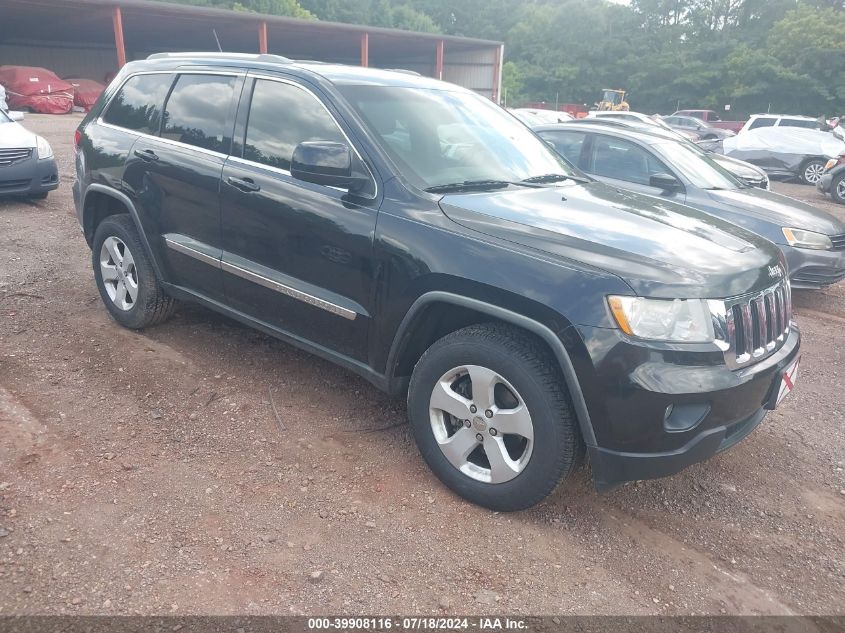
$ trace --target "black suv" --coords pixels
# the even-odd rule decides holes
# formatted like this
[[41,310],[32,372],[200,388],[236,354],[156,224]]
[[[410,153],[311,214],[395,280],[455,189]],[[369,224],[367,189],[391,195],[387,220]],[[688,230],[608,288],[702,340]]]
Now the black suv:
[[264,55],[162,54],[126,65],[77,130],[75,201],[103,303],[118,323],[135,329],[163,322],[177,299],[195,301],[346,367],[392,394],[407,394],[409,418],[422,455],[439,478],[460,495],[489,508],[515,511],[539,502],[571,473],[586,449],[599,490],[627,480],[665,476],[726,449],[747,435],[792,387],[798,363],[799,333],[791,319],[790,290],[779,249],[760,237],[679,204],[615,189],[581,174],[505,110],[469,90],[407,73],[295,61]]

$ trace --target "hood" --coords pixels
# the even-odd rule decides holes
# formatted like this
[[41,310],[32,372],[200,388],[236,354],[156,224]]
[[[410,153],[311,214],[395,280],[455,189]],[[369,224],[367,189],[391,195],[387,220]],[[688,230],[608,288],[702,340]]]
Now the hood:
[[711,159],[736,176],[743,179],[764,180],[767,178],[765,171],[747,162],[720,154],[715,153],[708,155]]
[[[745,188],[734,190],[712,190],[707,192],[710,198],[723,205],[760,219],[785,227],[804,229],[828,235],[838,235],[845,234],[845,223],[825,211],[795,199],[760,188]],[[784,243],[781,235],[781,242]]]
[[734,296],[771,286],[781,257],[776,247],[769,242],[736,226],[685,206],[654,197],[623,191],[598,182],[533,189],[522,188],[472,194],[449,194],[440,199],[441,208],[450,219],[468,228],[612,273],[625,280],[638,295],[671,298],[717,298]]
[[0,122],[0,149],[17,148],[28,148],[36,146],[36,139],[34,134],[16,122]]

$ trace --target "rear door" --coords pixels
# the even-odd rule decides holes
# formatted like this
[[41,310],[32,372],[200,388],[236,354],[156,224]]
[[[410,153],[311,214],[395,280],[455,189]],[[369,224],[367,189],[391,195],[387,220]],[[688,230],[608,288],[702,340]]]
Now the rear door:
[[139,210],[152,221],[159,249],[163,255],[169,281],[207,298],[220,301],[224,298],[222,276],[219,266],[222,251],[219,194],[221,172],[231,146],[236,98],[243,83],[243,73],[196,70],[178,73],[167,95],[159,128],[155,133],[141,135],[135,144],[126,164],[124,180],[132,190]]
[[538,132],[539,136],[552,145],[557,152],[573,165],[583,170],[585,152],[587,132],[575,130],[564,130],[557,129],[553,130],[543,130]]
[[290,176],[290,163],[294,148],[299,142],[321,140],[345,143],[351,146],[355,160],[364,161],[333,110],[309,87],[287,78],[272,76],[248,78],[238,115],[235,151],[224,167],[221,188],[222,264],[227,301],[232,307],[289,334],[359,361],[366,361],[367,337],[373,300],[374,271],[372,252],[378,205],[376,180],[358,196],[337,188],[304,182]]

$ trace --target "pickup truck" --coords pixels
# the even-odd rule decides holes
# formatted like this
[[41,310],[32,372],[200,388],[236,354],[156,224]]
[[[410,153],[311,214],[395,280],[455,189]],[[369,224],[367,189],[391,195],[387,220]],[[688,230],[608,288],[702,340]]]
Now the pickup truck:
[[731,130],[737,134],[743,127],[746,121],[724,121],[719,117],[718,113],[712,110],[678,110],[670,116],[688,116],[695,117],[707,122],[711,125],[718,128]]

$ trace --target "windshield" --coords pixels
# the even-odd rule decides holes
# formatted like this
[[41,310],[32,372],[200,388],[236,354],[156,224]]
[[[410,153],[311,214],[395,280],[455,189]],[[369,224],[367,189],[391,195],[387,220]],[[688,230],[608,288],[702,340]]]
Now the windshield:
[[676,169],[695,186],[704,189],[725,189],[729,190],[742,188],[745,186],[729,172],[710,158],[700,148],[690,147],[687,143],[675,142],[661,142],[653,144],[672,166]]
[[361,116],[382,147],[406,178],[422,190],[454,183],[478,181],[503,181],[514,182],[551,174],[584,177],[545,143],[514,117],[491,101],[473,93],[405,87],[357,86],[339,86],[342,93]]

